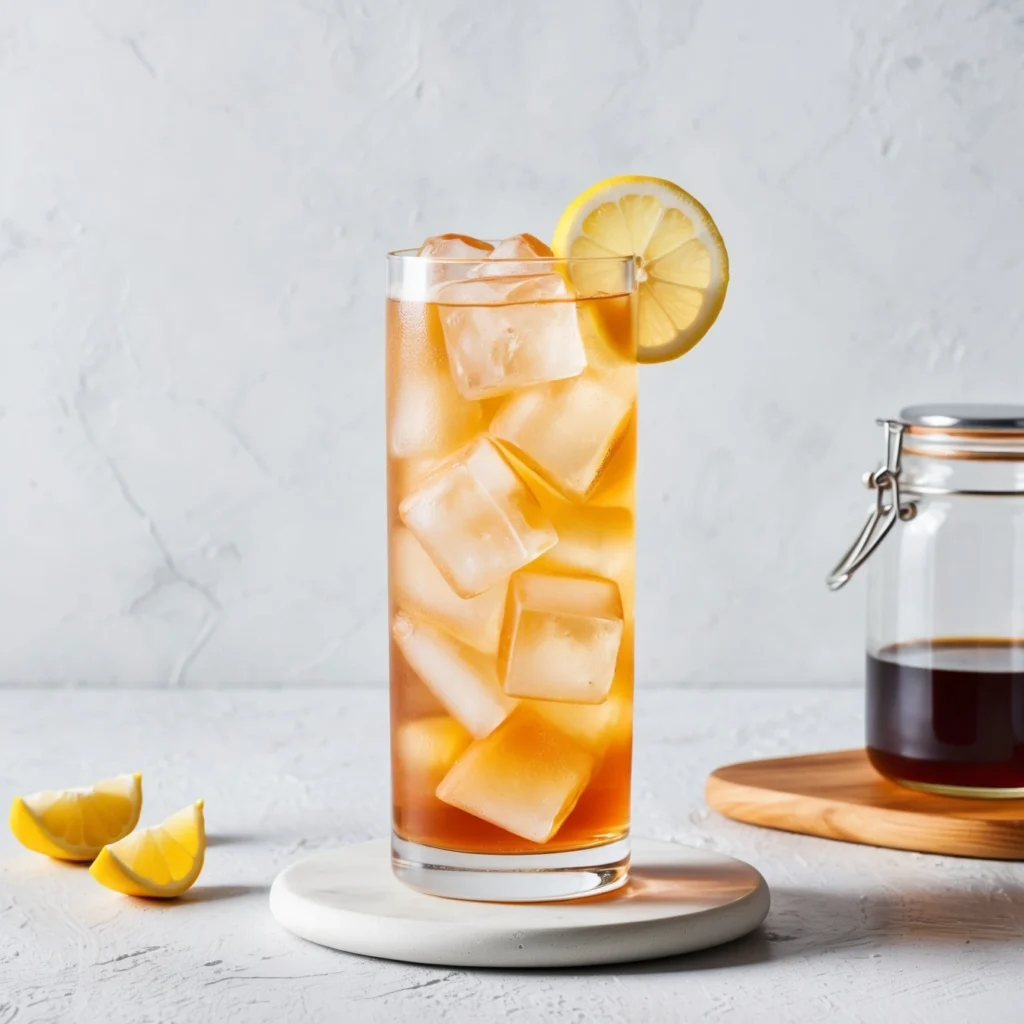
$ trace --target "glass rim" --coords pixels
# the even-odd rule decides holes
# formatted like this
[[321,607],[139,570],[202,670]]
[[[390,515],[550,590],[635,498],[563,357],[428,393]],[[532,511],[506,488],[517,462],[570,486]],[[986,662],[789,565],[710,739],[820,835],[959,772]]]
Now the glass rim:
[[633,255],[583,256],[523,256],[494,258],[483,255],[476,257],[454,257],[420,256],[417,248],[405,248],[388,251],[385,258],[407,262],[417,261],[426,264],[451,265],[473,265],[484,263],[497,265],[508,264],[523,264],[580,263],[613,265],[632,265],[636,261]]

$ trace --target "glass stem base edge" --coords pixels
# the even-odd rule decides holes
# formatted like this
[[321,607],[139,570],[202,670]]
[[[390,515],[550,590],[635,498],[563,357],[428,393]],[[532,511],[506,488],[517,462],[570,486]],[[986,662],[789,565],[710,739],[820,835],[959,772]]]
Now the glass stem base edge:
[[406,885],[425,894],[455,899],[489,902],[542,902],[573,899],[611,891],[624,885],[629,877],[630,841],[628,836],[603,845],[579,850],[534,854],[481,854],[452,851],[404,840],[392,833],[392,867],[397,878]]

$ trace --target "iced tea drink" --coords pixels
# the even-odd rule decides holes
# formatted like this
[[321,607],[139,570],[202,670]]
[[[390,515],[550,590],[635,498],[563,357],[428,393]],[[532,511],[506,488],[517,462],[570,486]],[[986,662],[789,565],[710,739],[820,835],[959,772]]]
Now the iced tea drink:
[[453,897],[500,900],[561,899],[614,888],[627,880],[633,682],[636,407],[636,302],[630,258],[558,260],[527,235],[496,245],[452,237],[429,241],[423,250],[389,255],[387,314],[387,408],[393,862],[399,878],[422,891]]

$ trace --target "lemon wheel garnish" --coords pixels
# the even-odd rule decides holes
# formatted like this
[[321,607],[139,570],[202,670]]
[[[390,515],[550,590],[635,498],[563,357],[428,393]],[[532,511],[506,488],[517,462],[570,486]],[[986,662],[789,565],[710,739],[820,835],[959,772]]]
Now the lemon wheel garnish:
[[28,849],[59,859],[78,861],[92,861],[106,844],[120,840],[134,829],[138,821],[142,803],[141,773],[122,775],[95,783],[93,787],[44,791],[13,799],[10,815],[10,828],[17,839]]
[[116,843],[104,847],[89,869],[94,878],[108,888],[132,896],[169,898],[181,895],[194,884],[203,867],[206,844],[203,804],[201,800],[171,816],[159,825],[139,830]]
[[[692,196],[666,179],[628,175],[605,179],[581,194],[567,207],[556,228],[551,248],[559,258],[634,256],[638,269],[638,361],[652,363],[675,359],[692,349],[704,336],[721,311],[729,279],[728,258],[721,235],[706,209]],[[619,290],[619,270],[613,267],[578,263],[571,266],[572,279],[581,292],[590,295]]]

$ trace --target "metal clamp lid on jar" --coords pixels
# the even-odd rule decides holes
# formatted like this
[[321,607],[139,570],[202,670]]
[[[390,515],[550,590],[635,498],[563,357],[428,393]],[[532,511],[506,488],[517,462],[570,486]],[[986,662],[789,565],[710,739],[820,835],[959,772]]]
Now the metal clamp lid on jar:
[[[985,404],[928,404],[904,408],[897,419],[878,419],[885,436],[885,458],[881,467],[863,477],[864,485],[875,491],[875,503],[864,526],[854,542],[826,578],[827,585],[832,592],[843,587],[878,547],[898,521],[909,522],[917,513],[916,497],[939,495],[958,495],[983,497],[1024,496],[1024,488],[1000,489],[969,489],[924,485],[901,480],[903,454],[942,459],[999,460],[1024,461],[1024,406]],[[904,443],[908,434],[918,443],[912,448]]]

